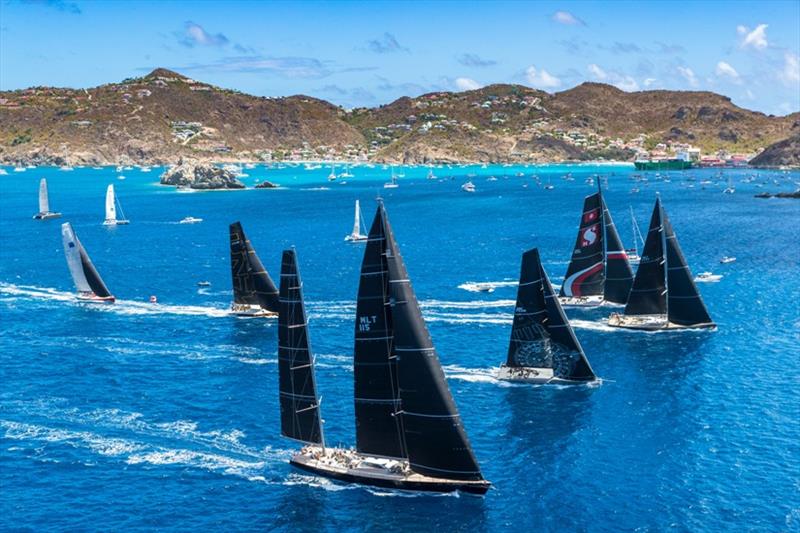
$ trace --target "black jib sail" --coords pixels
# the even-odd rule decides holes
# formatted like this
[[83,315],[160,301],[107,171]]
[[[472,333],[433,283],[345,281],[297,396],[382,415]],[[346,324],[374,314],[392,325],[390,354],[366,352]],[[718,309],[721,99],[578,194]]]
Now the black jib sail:
[[250,242],[245,235],[240,222],[230,223],[230,247],[232,278],[235,304],[257,305],[271,312],[278,312],[278,290],[255,252]]
[[541,264],[538,248],[523,253],[520,279],[507,361],[507,366],[518,367],[552,368],[554,377],[565,379],[592,381],[595,376],[554,292],[551,284]]
[[571,259],[560,292],[560,296],[575,297],[599,295],[603,295],[604,277],[604,251],[602,239],[603,235],[601,204],[599,192],[585,198],[579,229]]
[[633,273],[629,263],[628,258],[608,208],[601,193],[600,199],[603,210],[603,218],[605,229],[605,260],[606,258],[604,293],[604,300],[615,303],[623,304],[627,302],[633,281]]
[[665,266],[665,254],[663,253],[664,239],[660,199],[657,198],[652,215],[644,247],[641,256],[641,260],[636,273],[628,300],[624,311],[624,315],[661,315],[666,314],[667,310]]
[[668,216],[662,207],[663,224],[665,231],[668,298],[667,306],[669,322],[686,326],[713,326],[714,324],[698,291],[687,263],[675,235]]
[[398,358],[398,367],[404,438],[410,466],[414,471],[432,477],[462,480],[482,480],[483,478],[449,389],[439,360],[422,316],[404,264],[385,213],[382,211],[384,228],[387,241],[386,248],[389,276],[390,301],[394,331],[394,352]]
[[280,306],[278,322],[278,353],[281,429],[284,436],[307,443],[324,445],[319,403],[316,388],[313,357],[309,345],[306,316],[303,299],[302,284],[294,250],[285,250],[282,257],[280,288]]
[[399,389],[396,357],[393,352],[393,332],[392,311],[389,304],[389,276],[386,255],[386,235],[384,227],[384,211],[381,203],[378,208],[370,229],[361,269],[356,312],[354,359],[354,390],[357,452],[366,454],[400,458],[406,458],[402,430],[402,419],[399,415]]

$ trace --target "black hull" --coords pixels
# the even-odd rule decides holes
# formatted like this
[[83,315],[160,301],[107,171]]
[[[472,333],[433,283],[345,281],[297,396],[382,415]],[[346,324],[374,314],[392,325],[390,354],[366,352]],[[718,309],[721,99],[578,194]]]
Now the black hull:
[[459,491],[472,494],[483,495],[487,492],[491,484],[487,481],[463,481],[455,480],[427,481],[433,478],[426,478],[426,481],[417,481],[405,478],[376,475],[355,474],[350,471],[343,471],[317,467],[291,458],[290,464],[299,469],[311,473],[339,481],[389,489],[441,493],[449,493]]

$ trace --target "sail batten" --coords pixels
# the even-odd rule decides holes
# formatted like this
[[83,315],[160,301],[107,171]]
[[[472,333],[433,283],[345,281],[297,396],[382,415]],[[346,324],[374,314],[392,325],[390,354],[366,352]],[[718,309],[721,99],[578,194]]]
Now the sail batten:
[[232,280],[234,296],[234,304],[256,305],[268,311],[277,312],[279,307],[278,298],[278,290],[245,234],[239,222],[234,222],[229,226],[230,238],[230,249]]
[[314,363],[309,343],[306,314],[303,301],[302,284],[294,250],[285,250],[282,255],[278,329],[278,347],[279,391],[281,422],[281,431],[284,436],[307,443],[324,445],[324,439],[314,371]]
[[382,219],[386,238],[386,255],[390,280],[403,282],[389,284],[389,288],[394,336],[394,349],[398,356],[397,364],[402,412],[403,434],[409,462],[414,471],[427,476],[476,481],[483,478],[448,386],[440,363],[420,310],[403,261],[383,206],[379,204],[378,213]]

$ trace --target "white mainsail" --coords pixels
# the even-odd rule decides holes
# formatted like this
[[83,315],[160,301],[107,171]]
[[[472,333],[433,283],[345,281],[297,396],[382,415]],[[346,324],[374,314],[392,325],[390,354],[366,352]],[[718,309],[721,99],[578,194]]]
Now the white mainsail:
[[355,200],[355,212],[353,229],[352,234],[354,236],[360,235],[360,209],[359,200]]
[[39,213],[49,213],[49,204],[47,184],[46,179],[42,178],[40,181],[39,194]]
[[72,278],[79,293],[91,293],[92,291],[84,272],[80,253],[81,245],[70,224],[65,222],[61,227],[62,229],[62,236],[66,259]]
[[117,221],[116,212],[115,197],[114,188],[113,184],[109,184],[107,189],[105,205],[105,223],[113,223]]

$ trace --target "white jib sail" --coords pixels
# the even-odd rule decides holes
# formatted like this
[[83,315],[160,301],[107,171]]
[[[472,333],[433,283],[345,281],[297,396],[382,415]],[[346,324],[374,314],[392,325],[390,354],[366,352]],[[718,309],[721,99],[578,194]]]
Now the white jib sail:
[[81,259],[80,252],[81,245],[69,223],[65,223],[61,225],[64,250],[69,270],[76,287],[79,292],[93,292],[85,276]]
[[45,213],[49,212],[49,204],[47,184],[46,179],[42,178],[40,181],[39,194],[39,213]]
[[113,184],[109,184],[107,189],[105,205],[105,217],[106,221],[116,221],[117,218],[116,215],[115,196]]

